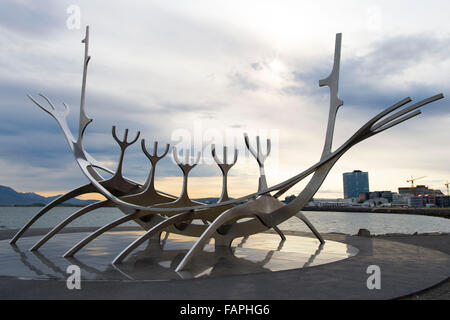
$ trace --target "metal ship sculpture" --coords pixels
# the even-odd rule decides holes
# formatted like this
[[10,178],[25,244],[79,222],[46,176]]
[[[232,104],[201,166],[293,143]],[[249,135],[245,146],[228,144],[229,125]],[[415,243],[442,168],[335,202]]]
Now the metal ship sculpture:
[[[337,149],[331,150],[337,111],[344,104],[338,95],[341,43],[341,34],[336,34],[333,70],[328,77],[319,81],[319,86],[328,86],[330,91],[330,101],[328,121],[324,146],[318,161],[309,168],[290,178],[271,187],[267,185],[264,169],[264,163],[270,152],[271,144],[267,139],[266,154],[262,152],[259,137],[256,137],[256,150],[245,133],[244,140],[247,148],[256,160],[260,170],[258,191],[235,199],[229,199],[227,185],[227,174],[238,159],[238,151],[234,150],[233,161],[227,162],[227,146],[223,150],[223,160],[218,158],[214,144],[211,148],[212,156],[222,172],[222,193],[217,203],[205,204],[191,200],[188,195],[187,189],[189,172],[199,163],[200,153],[191,162],[189,149],[184,151],[185,159],[180,159],[176,147],[172,147],[173,157],[183,174],[183,186],[181,195],[177,197],[156,189],[154,185],[156,167],[159,161],[169,153],[170,145],[166,145],[162,153],[158,155],[158,142],[154,142],[153,150],[149,151],[144,139],[141,140],[142,151],[151,163],[151,168],[145,183],[140,184],[121,175],[124,155],[127,148],[138,141],[139,132],[129,141],[127,128],[122,139],[118,138],[115,126],[112,127],[112,135],[120,148],[119,162],[115,171],[103,166],[83,148],[83,136],[86,128],[93,120],[86,115],[85,100],[87,69],[90,58],[88,54],[89,42],[89,27],[87,27],[85,37],[82,41],[85,47],[78,133],[76,137],[71,132],[66,120],[70,109],[63,103],[65,109],[59,111],[48,98],[40,93],[45,104],[28,95],[35,104],[54,118],[59,125],[82,172],[89,179],[89,183],[74,189],[56,199],[41,209],[10,241],[12,245],[42,216],[58,205],[69,199],[88,193],[99,193],[107,199],[83,207],[61,222],[37,242],[30,250],[37,250],[72,221],[96,209],[107,206],[115,206],[123,212],[124,216],[101,227],[77,243],[65,253],[63,257],[71,257],[93,240],[115,227],[133,220],[144,229],[145,233],[123,249],[112,262],[119,265],[133,250],[146,241],[159,241],[162,232],[175,233],[198,238],[179,264],[175,270],[180,271],[186,268],[191,260],[214,237],[216,247],[230,247],[233,240],[239,237],[247,237],[251,235],[273,229],[285,240],[284,236],[277,226],[288,219],[295,216],[305,223],[323,245],[324,239],[301,211],[305,205],[319,189],[332,167],[347,150],[370,137],[380,133],[420,114],[419,108],[442,98],[442,93],[409,105],[412,100],[408,97],[385,109],[368,121]],[[303,179],[311,175],[310,181],[294,200],[287,204],[279,200],[281,196]],[[102,172],[113,174],[111,178],[106,179],[101,176]]]

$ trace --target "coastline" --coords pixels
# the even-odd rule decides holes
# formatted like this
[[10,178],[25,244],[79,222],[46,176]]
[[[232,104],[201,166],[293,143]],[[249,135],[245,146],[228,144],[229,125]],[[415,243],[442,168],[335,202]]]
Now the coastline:
[[[329,206],[320,207],[314,206],[305,206],[301,211],[322,211],[345,212],[362,212],[385,213],[406,214],[410,214],[450,218],[450,208],[412,208],[390,207],[392,208],[384,207],[345,207],[337,206],[333,207]],[[43,207],[47,204],[41,203],[34,203],[30,204],[0,204],[0,207]],[[59,207],[85,207],[85,204],[63,204],[56,205]],[[110,207],[115,207],[111,205]]]
[[[358,212],[371,213],[394,214],[405,214],[418,215],[438,217],[450,219],[450,208],[407,208],[395,207],[391,208],[381,207],[342,207],[338,206],[332,207],[331,206],[319,207],[305,206],[301,211],[312,211],[335,212]],[[47,204],[39,203],[35,203],[31,204],[0,204],[0,207],[43,207]],[[63,204],[65,203],[57,205],[57,207],[71,207],[78,208],[85,207],[85,204]],[[105,207],[114,207],[113,205]]]

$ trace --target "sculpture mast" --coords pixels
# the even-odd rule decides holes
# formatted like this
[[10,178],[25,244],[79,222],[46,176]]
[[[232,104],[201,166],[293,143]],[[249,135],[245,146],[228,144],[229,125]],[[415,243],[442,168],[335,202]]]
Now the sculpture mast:
[[78,134],[77,145],[78,143],[81,148],[82,144],[82,140],[84,131],[87,125],[93,120],[87,116],[85,110],[85,98],[86,86],[87,72],[88,64],[91,58],[88,54],[89,42],[89,26],[86,26],[86,30],[85,37],[81,42],[85,44],[85,49],[83,69],[83,74],[81,94],[80,109],[79,129]]

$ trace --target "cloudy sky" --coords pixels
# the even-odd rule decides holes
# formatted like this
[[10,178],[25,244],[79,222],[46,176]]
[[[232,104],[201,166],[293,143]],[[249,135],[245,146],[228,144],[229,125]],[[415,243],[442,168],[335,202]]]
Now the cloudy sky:
[[[113,169],[117,162],[118,148],[111,136],[111,126],[116,125],[120,134],[128,127],[131,135],[140,130],[150,149],[155,141],[199,149],[214,138],[220,151],[223,144],[233,146],[234,136],[241,151],[237,164],[230,172],[230,196],[238,196],[256,190],[258,173],[256,161],[243,153],[243,131],[251,137],[272,138],[272,153],[266,162],[266,174],[270,186],[303,171],[318,160],[323,146],[328,114],[328,89],[318,87],[318,81],[330,73],[333,61],[335,33],[343,32],[339,97],[345,101],[338,113],[333,147],[338,147],[370,118],[385,108],[408,96],[417,101],[441,92],[447,97],[450,92],[450,1],[370,1],[371,5],[358,1],[316,1],[308,3],[297,1],[63,1],[3,1],[0,17],[0,184],[10,186],[21,192],[34,191],[46,195],[61,193],[87,182],[77,166],[55,121],[32,103],[25,94],[45,93],[60,108],[65,101],[72,108],[68,123],[76,136],[84,48],[81,42],[86,24],[90,26],[91,44],[86,103],[88,115],[94,119],[85,134],[86,149],[97,159]],[[361,143],[345,154],[333,169],[318,193],[317,197],[342,197],[342,173],[358,169],[369,172],[370,190],[395,190],[411,176],[427,176],[418,182],[443,190],[445,181],[450,178],[450,104],[447,98],[422,108],[422,115]],[[206,146],[204,161],[192,171],[188,192],[193,197],[220,195],[221,181],[219,168],[212,163]],[[158,166],[156,188],[175,194],[181,191],[181,172],[167,156]],[[143,182],[149,169],[149,164],[136,142],[125,155],[124,175]],[[69,27],[73,5],[80,9],[80,29]],[[298,193],[304,184],[298,184],[291,193]]]

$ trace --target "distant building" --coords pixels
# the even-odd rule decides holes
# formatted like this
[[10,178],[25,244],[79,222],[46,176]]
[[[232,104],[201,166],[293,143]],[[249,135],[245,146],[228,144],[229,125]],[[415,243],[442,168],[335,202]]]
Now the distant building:
[[359,202],[360,201],[375,200],[386,199],[388,203],[391,203],[393,199],[393,193],[390,191],[373,191],[371,192],[360,192],[358,195]]
[[363,172],[359,170],[355,170],[352,172],[344,173],[343,175],[344,199],[353,198],[357,198],[360,193],[369,192],[369,187],[368,172]]
[[419,196],[412,196],[410,199],[409,206],[418,208],[425,207],[426,203],[425,199],[423,197]]
[[370,197],[370,192],[362,192],[358,194],[358,197],[359,201],[363,201],[361,202],[368,200]]
[[409,187],[400,187],[398,188],[399,194],[409,194],[413,195],[424,194],[433,194],[436,192],[441,193],[441,191],[440,190],[436,190],[430,189],[426,186],[424,185],[417,185],[417,186],[413,188]]
[[287,204],[296,199],[296,196],[295,195],[292,195],[285,197],[284,203],[285,203]]
[[435,203],[436,207],[449,208],[450,206],[450,196],[447,196],[443,195],[441,196],[436,196],[435,199]]
[[355,205],[357,203],[353,203],[352,199],[339,199],[323,198],[314,198],[311,204],[309,205],[320,207],[331,207],[329,208],[336,207],[346,207]]
[[410,204],[411,207],[432,207],[445,208],[450,207],[450,196],[446,196],[442,194],[424,194],[426,195],[419,194],[421,195],[413,196],[411,197]]
[[374,191],[369,193],[369,199],[376,199],[383,198],[387,200],[390,204],[393,200],[393,193],[390,191]]
[[[414,207],[420,208],[425,207],[450,207],[450,197],[443,194],[441,190],[437,190],[431,189],[424,185],[418,185],[414,188],[408,187],[402,187],[398,188],[399,192],[399,197],[403,198],[403,203],[406,199],[409,206]],[[397,205],[397,200],[393,202]]]
[[409,205],[412,194],[406,193],[407,194],[394,193],[393,192],[392,197],[393,195],[392,206],[398,206],[402,207],[407,206]]
[[399,187],[398,189],[398,193],[401,195],[406,195],[404,194],[412,195],[413,193],[413,189],[410,187]]

